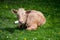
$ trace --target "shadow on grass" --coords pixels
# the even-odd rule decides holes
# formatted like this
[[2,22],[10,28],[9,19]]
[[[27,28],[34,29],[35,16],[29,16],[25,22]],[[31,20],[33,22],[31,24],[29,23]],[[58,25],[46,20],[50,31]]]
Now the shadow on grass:
[[0,28],[0,30],[4,31],[8,31],[8,32],[12,33],[16,30],[20,30],[21,31],[26,29],[27,27],[24,25],[19,26],[21,27],[9,28]]

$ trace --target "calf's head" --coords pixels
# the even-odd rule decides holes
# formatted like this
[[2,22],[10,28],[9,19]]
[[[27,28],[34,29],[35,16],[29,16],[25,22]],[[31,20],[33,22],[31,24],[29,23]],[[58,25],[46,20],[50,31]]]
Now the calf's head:
[[22,8],[17,9],[19,10],[12,9],[12,12],[16,14],[18,18],[20,24],[25,24],[26,20],[26,12],[25,14],[26,11]]

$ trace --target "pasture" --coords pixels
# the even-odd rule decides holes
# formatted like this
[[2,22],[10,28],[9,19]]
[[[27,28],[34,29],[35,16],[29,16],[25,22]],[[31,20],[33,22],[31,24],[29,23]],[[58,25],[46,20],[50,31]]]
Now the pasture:
[[[60,40],[60,4],[59,0],[2,0],[4,1],[0,0],[0,40]],[[46,20],[46,24],[42,25],[43,26],[38,27],[38,29],[34,31],[20,30],[16,28],[18,24],[14,24],[14,21],[18,19],[17,18],[16,15],[11,12],[11,9],[17,9],[21,7],[24,8],[27,10],[32,10],[32,9],[40,11],[45,15],[47,22]]]

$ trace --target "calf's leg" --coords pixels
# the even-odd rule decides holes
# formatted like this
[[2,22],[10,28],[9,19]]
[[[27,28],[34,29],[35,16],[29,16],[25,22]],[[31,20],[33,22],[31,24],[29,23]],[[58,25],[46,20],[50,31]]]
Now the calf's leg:
[[27,27],[26,31],[27,30],[36,30],[37,28],[37,24],[32,24],[31,26]]

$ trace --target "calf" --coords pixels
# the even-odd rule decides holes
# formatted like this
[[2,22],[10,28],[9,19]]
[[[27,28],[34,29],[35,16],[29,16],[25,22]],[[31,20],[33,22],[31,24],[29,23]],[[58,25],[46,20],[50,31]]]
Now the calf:
[[13,9],[12,12],[16,14],[18,18],[18,21],[15,22],[19,22],[20,25],[25,24],[27,26],[26,30],[36,30],[38,26],[40,26],[46,23],[46,19],[43,14],[42,12],[34,10],[31,10],[27,11],[23,8],[19,8],[18,10]]

